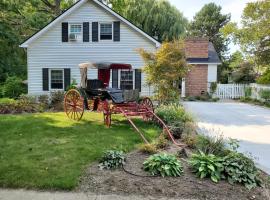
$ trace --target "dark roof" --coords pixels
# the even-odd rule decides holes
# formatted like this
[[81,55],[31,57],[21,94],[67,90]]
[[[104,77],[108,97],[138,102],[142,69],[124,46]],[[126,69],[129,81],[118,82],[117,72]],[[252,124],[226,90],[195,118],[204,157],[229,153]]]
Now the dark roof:
[[213,63],[220,63],[221,65],[221,60],[220,60],[218,55],[214,47],[212,42],[209,42],[208,49],[208,58],[188,58],[187,60],[190,64],[195,63],[206,63],[204,64]]

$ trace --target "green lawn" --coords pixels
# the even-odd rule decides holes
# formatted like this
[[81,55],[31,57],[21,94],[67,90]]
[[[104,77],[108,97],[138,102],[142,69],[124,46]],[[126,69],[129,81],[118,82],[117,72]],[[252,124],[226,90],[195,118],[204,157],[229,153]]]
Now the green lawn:
[[[44,113],[40,114],[6,115],[0,115],[0,187],[13,187],[57,189],[73,189],[77,184],[80,176],[87,165],[99,159],[104,151],[110,149],[120,149],[127,151],[134,149],[137,144],[142,143],[141,139],[124,118],[117,116],[113,116],[113,124],[111,128],[106,128],[103,124],[103,118],[102,114],[94,113],[86,113],[80,122],[75,122],[68,119],[64,113]],[[152,139],[159,133],[159,129],[153,125],[144,122],[140,120],[136,120],[136,124],[146,133],[146,138]]]

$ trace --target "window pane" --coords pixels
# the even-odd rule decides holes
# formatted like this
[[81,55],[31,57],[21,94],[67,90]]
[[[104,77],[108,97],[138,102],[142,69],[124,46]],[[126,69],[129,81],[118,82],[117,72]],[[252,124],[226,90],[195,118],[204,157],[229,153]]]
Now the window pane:
[[111,40],[112,38],[112,24],[100,24],[100,39],[103,40]]
[[132,90],[133,88],[133,71],[121,71],[120,80],[120,88],[123,90]]
[[51,70],[51,89],[63,89],[63,71],[61,70]]
[[70,26],[70,33],[81,34],[82,30],[82,26],[78,24],[76,25],[77,24],[73,24],[71,25]]

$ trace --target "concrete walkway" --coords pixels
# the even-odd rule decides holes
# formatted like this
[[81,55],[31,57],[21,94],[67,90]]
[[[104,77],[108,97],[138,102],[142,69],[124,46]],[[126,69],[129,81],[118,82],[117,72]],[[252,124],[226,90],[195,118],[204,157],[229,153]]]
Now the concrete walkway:
[[193,114],[198,122],[198,124],[201,129],[205,129],[206,132],[211,135],[216,135],[222,133],[224,137],[228,137],[240,140],[240,146],[239,151],[247,153],[247,152],[251,153],[260,168],[270,174],[270,109],[260,107],[242,103],[234,102],[219,102],[215,103],[203,102],[184,102],[184,106]]
[[0,200],[158,200],[175,200],[177,199],[172,199],[164,197],[165,198],[148,197],[129,195],[130,196],[110,195],[99,195],[91,193],[87,193],[65,192],[50,192],[34,191],[19,189],[21,190],[1,189],[0,190]]

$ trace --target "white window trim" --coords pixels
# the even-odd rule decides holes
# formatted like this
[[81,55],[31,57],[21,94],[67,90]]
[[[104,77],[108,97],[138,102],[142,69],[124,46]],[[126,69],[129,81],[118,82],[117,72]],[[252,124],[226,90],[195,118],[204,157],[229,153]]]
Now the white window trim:
[[[83,24],[81,23],[68,23],[69,27],[68,25],[68,41],[71,42],[76,42],[80,41],[81,42],[82,41],[83,33]],[[78,40],[76,41],[70,41],[69,37],[71,33],[70,31],[71,29],[72,24],[73,25],[80,25],[81,27],[81,33],[80,34],[76,34],[80,36]]]
[[[113,41],[114,35],[114,29],[113,22],[99,22],[98,26],[99,40],[99,41],[104,42],[109,42]],[[109,40],[108,38],[107,40],[101,39],[100,35],[101,37],[101,30],[100,32],[101,28],[100,29],[101,25],[102,24],[111,24],[112,26],[112,39]]]
[[[50,69],[49,70],[49,91],[63,91],[65,86],[64,69],[58,68],[52,68]],[[63,80],[63,88],[61,89],[55,89],[51,88],[51,71],[53,71],[54,70],[61,70],[62,72],[63,77],[62,75]]]
[[134,69],[130,70],[126,69],[119,69],[118,72],[118,88],[121,88],[121,71],[132,71],[133,75],[132,74],[133,78],[133,91],[135,88],[135,70]]

